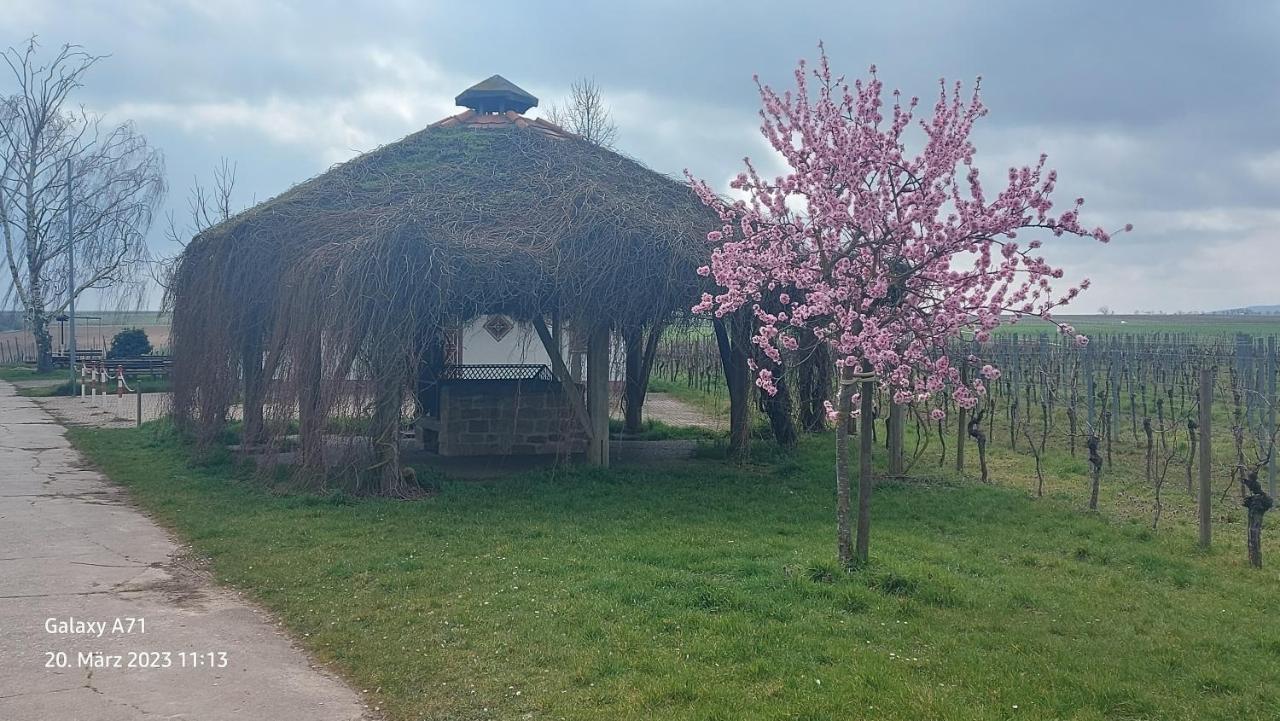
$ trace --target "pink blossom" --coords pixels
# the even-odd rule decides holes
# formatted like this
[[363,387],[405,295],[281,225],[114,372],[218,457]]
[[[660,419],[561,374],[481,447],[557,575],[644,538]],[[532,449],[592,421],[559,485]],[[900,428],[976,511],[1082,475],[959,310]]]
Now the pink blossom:
[[934,408],[930,413],[930,418],[935,421],[940,421],[944,420],[946,414],[942,409],[938,408]]
[[[966,385],[958,368],[945,360],[957,338],[987,339],[1002,322],[1030,315],[1052,322],[1052,312],[1077,297],[1088,281],[1056,291],[1052,283],[1065,275],[1038,252],[1049,239],[1065,235],[1107,242],[1112,233],[1081,224],[1082,198],[1055,216],[1053,195],[1059,179],[1043,155],[1025,166],[1010,169],[1000,187],[988,188],[975,163],[972,128],[987,112],[976,85],[967,96],[960,85],[943,84],[928,112],[918,114],[920,100],[885,91],[874,70],[851,85],[832,73],[824,51],[814,69],[800,63],[793,88],[781,93],[757,81],[762,102],[761,133],[786,166],[778,178],[762,176],[750,159],[730,185],[743,193],[742,199],[726,200],[703,181],[690,178],[700,199],[718,215],[724,230],[707,235],[714,246],[708,272],[720,289],[693,308],[695,312],[722,315],[744,309],[756,319],[754,344],[776,364],[796,341],[784,328],[805,328],[834,349],[837,367],[870,368],[895,403],[919,403],[939,393],[949,393],[959,406],[971,409],[1001,372],[989,363]],[[758,369],[757,385],[768,393],[777,390],[772,370]],[[787,309],[774,315],[760,308],[761,299],[775,295]],[[1064,337],[1076,333],[1069,325],[1060,324]],[[908,131],[915,124],[925,132],[918,136]]]

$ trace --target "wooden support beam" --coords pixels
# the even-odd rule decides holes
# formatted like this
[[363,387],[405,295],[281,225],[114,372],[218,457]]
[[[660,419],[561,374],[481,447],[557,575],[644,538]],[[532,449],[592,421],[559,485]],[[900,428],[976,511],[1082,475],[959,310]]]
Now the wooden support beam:
[[558,345],[541,317],[535,317],[532,322],[537,333],[552,363],[552,370],[576,417],[580,422],[590,441],[593,436],[594,429],[587,408],[582,397],[577,391],[576,386],[566,365]]
[[609,467],[609,388],[610,334],[608,326],[592,330],[588,340],[587,355],[587,408],[592,428],[590,443],[587,456],[590,464]]

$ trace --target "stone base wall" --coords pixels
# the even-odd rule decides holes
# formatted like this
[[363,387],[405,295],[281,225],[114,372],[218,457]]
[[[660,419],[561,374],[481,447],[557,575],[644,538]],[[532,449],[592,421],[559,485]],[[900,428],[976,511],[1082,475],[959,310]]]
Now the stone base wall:
[[557,383],[544,381],[475,381],[442,381],[439,391],[439,412],[438,451],[441,456],[513,455],[559,455],[585,452],[587,445],[586,434]]

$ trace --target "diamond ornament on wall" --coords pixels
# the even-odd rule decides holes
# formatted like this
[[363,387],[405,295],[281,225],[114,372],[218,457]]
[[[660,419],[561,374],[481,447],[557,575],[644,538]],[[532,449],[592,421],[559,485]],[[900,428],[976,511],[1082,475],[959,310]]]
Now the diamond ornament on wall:
[[487,331],[494,340],[500,342],[514,329],[514,325],[507,317],[500,315],[493,315],[486,321],[482,327]]

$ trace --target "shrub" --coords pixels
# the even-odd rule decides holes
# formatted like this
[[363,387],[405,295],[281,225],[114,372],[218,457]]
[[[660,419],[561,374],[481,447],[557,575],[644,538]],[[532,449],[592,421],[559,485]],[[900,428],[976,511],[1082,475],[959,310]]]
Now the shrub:
[[151,353],[153,348],[144,330],[140,328],[124,328],[113,337],[107,358],[136,357]]

